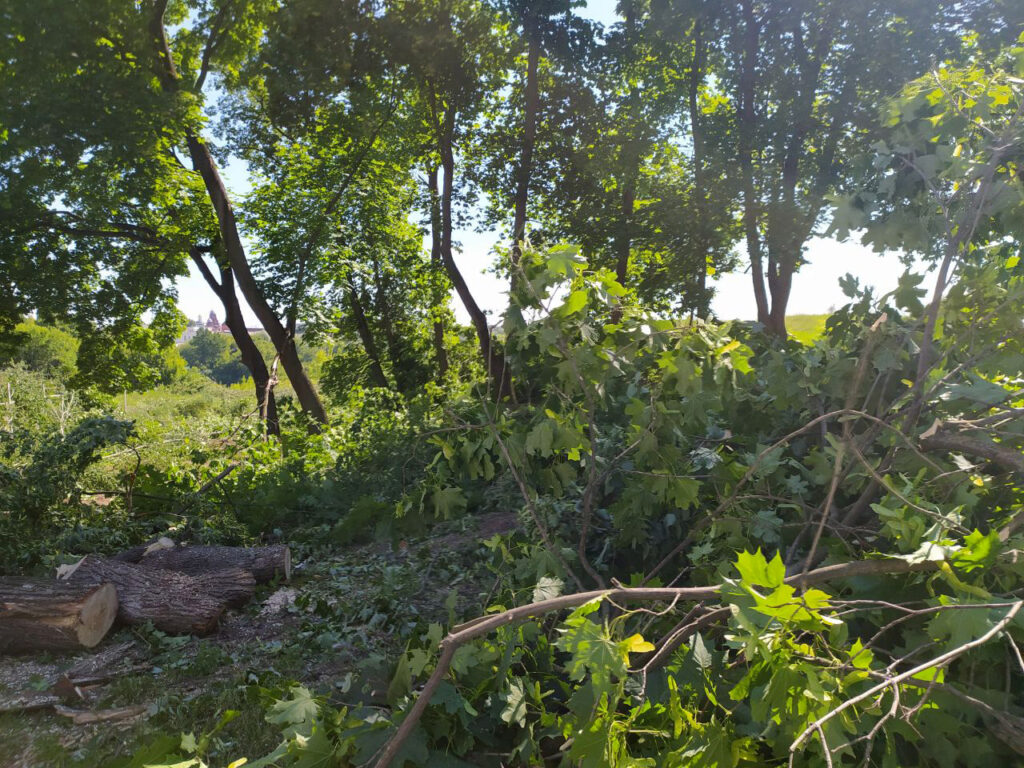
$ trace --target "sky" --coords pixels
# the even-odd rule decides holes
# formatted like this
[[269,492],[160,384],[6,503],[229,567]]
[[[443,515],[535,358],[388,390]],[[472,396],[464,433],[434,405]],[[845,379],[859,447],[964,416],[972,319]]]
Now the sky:
[[[893,290],[904,268],[896,253],[877,254],[855,241],[839,242],[824,237],[810,240],[805,256],[807,262],[795,276],[787,314],[822,314],[842,306],[847,300],[839,287],[839,279],[848,273],[858,278],[862,285],[874,287],[876,297]],[[495,233],[464,230],[454,232],[454,239],[462,244],[456,261],[479,305],[497,321],[507,304],[505,281],[493,273]],[[741,268],[739,272],[723,275],[713,282],[716,292],[711,311],[721,320],[752,320],[756,318],[750,272]],[[177,282],[179,308],[190,318],[206,318],[212,309],[222,319],[223,310],[217,298],[193,266],[190,275]],[[241,200],[250,189],[244,164],[235,161],[222,170],[225,181],[235,200]],[[616,22],[615,0],[589,0],[586,7],[577,12],[606,25]],[[469,319],[457,297],[453,295],[453,307],[459,322],[468,323]],[[249,308],[242,303],[247,325],[258,327],[259,323]]]

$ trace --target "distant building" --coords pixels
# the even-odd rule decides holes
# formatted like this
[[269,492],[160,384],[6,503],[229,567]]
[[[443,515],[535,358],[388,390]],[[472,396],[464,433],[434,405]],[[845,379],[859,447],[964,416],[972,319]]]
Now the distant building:
[[203,324],[200,317],[194,320],[189,320],[185,329],[175,342],[178,345],[186,344],[197,334],[199,330],[203,328]]
[[[225,323],[220,322],[215,312],[211,310],[207,319],[204,323],[200,316],[193,320],[189,320],[185,329],[176,342],[179,345],[187,343],[201,330],[205,330],[212,333],[221,333],[228,334],[231,332],[229,326]],[[266,335],[262,327],[246,328],[250,335]]]
[[229,327],[225,324],[220,323],[214,311],[211,311],[205,325],[206,330],[215,333],[230,333]]

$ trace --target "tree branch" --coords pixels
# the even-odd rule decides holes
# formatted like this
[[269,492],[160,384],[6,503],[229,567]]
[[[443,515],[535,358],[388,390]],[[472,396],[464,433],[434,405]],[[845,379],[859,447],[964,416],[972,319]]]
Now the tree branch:
[[1017,449],[1007,445],[989,442],[969,437],[962,434],[939,432],[920,441],[921,448],[928,451],[941,450],[954,451],[983,458],[996,464],[1009,471],[1024,474],[1024,453]]
[[[469,641],[488,634],[498,628],[565,609],[579,607],[593,600],[610,599],[618,602],[669,601],[699,602],[717,597],[722,585],[700,587],[664,588],[618,588],[588,591],[556,597],[477,618],[453,628],[440,644],[441,653],[434,671],[393,737],[383,746],[374,768],[387,768],[415,728],[449,669],[456,650]],[[829,566],[786,578],[785,583],[801,587],[827,581],[866,575],[891,575],[937,569],[937,563],[930,561],[911,563],[904,559],[858,561]],[[710,613],[721,619],[731,615],[730,611],[718,609]],[[1022,603],[1016,603],[1013,611],[998,628],[1010,620]],[[896,681],[887,681],[886,687]]]
[[[810,724],[791,744],[789,765],[792,767],[796,752],[804,741],[814,732],[821,733],[820,729],[827,722],[855,704],[868,699],[888,688],[928,670],[948,663],[972,649],[981,646],[1004,629],[1024,605],[1024,601],[1017,601],[1000,621],[982,636],[955,648],[884,681],[862,693],[847,700]],[[830,749],[823,739],[823,748],[827,755]]]

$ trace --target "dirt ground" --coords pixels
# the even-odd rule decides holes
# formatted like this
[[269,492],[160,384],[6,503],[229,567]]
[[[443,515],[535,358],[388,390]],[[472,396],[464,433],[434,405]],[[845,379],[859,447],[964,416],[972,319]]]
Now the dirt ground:
[[327,697],[348,695],[354,670],[366,684],[364,694],[372,698],[387,685],[385,652],[402,642],[397,607],[425,621],[445,621],[453,599],[469,608],[487,585],[463,577],[484,554],[479,542],[516,527],[515,515],[495,512],[419,541],[401,543],[398,548],[376,544],[336,551],[322,550],[296,564],[292,584],[263,586],[248,606],[226,613],[216,633],[204,638],[166,636],[147,627],[119,627],[94,649],[73,654],[0,656],[0,768],[133,767],[130,756],[140,744],[208,729],[227,708],[243,712],[218,738],[225,752],[269,738],[263,718],[266,692],[296,680]]

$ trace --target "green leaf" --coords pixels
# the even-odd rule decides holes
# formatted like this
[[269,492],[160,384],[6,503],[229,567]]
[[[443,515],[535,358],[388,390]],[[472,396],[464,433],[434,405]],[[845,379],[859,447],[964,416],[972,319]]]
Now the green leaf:
[[579,289],[570,293],[562,308],[563,312],[568,315],[574,314],[582,309],[586,306],[588,298],[587,290]]
[[546,419],[533,427],[527,436],[525,443],[525,450],[528,455],[538,455],[542,457],[547,457],[551,455],[555,431],[557,424],[554,420]]
[[748,585],[759,586],[775,589],[783,584],[785,577],[785,566],[778,551],[772,561],[767,561],[759,548],[755,553],[743,552],[738,555],[736,565],[743,581]]
[[539,602],[557,597],[562,594],[564,587],[564,582],[560,579],[556,577],[549,577],[545,576],[540,578],[533,591],[533,602]]
[[510,680],[509,690],[503,695],[506,703],[500,715],[502,721],[509,723],[517,723],[520,727],[524,726],[527,711],[525,689],[523,682],[520,678],[514,677]]
[[451,487],[437,488],[433,492],[431,498],[434,511],[438,515],[445,519],[450,519],[465,510],[467,505],[467,500],[461,489],[452,485]]
[[279,700],[272,705],[265,719],[271,724],[290,725],[299,724],[311,721],[318,712],[318,706],[310,691],[303,686],[294,686],[289,690],[290,698]]
[[692,649],[693,658],[701,669],[707,669],[711,667],[713,660],[712,655],[706,647],[701,634],[697,633],[694,638]]
[[292,768],[323,768],[334,765],[334,746],[328,737],[323,723],[314,722],[311,732],[308,736],[297,734],[294,738],[289,751],[296,758]]
[[976,529],[964,538],[964,546],[953,554],[951,559],[954,565],[963,570],[968,572],[976,568],[988,566],[994,563],[1001,546],[998,531],[992,530],[987,534],[983,534]]
[[407,657],[403,655],[398,661],[395,672],[389,684],[387,692],[387,700],[389,704],[395,705],[411,691],[412,683],[412,676],[410,666]]
[[546,267],[549,274],[563,277],[571,274],[585,262],[579,255],[578,248],[574,246],[562,245],[548,250]]

